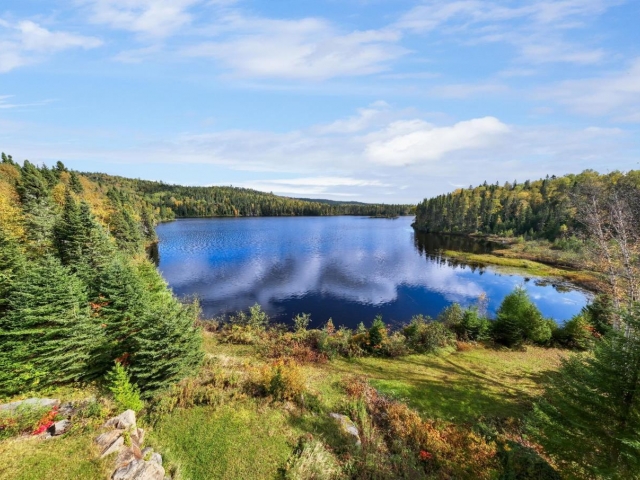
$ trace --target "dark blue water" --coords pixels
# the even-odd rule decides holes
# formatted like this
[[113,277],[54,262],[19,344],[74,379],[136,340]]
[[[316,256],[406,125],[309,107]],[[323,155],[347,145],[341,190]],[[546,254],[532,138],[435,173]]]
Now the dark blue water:
[[356,326],[361,320],[367,324],[379,313],[389,323],[408,321],[415,314],[435,316],[452,301],[471,306],[483,294],[489,298],[489,311],[494,312],[504,297],[518,285],[523,284],[544,315],[561,322],[573,316],[586,304],[587,296],[579,290],[551,285],[516,275],[501,274],[491,269],[452,264],[437,254],[437,250],[454,248],[484,253],[492,246],[464,238],[415,234],[410,225],[414,217],[403,217],[393,220],[356,217],[288,217],[278,218],[187,219],[159,225],[159,268],[177,296],[199,296],[206,319],[244,309],[258,302],[276,321],[287,322],[298,313],[311,313],[313,325],[323,324],[331,317],[336,325]]

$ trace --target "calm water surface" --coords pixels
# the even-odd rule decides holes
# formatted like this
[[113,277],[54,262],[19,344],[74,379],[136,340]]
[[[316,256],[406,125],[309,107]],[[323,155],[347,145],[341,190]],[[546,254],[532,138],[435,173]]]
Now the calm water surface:
[[501,274],[489,269],[451,263],[436,253],[440,249],[457,249],[481,253],[491,250],[492,244],[472,241],[467,238],[416,234],[410,225],[414,217],[403,217],[393,220],[356,217],[288,217],[278,218],[187,219],[159,225],[159,268],[177,296],[199,296],[205,317],[212,317],[245,309],[258,302],[277,321],[288,322],[296,313],[311,313],[313,325],[323,324],[331,316],[335,324],[355,327],[361,320],[367,324],[379,313],[388,322],[403,322],[418,314],[435,316],[452,301],[467,305],[474,304],[482,293],[489,297],[489,311],[495,312],[503,298],[519,284],[523,284],[544,315],[562,322],[577,313],[587,303],[587,296],[580,290],[557,286],[516,275]]

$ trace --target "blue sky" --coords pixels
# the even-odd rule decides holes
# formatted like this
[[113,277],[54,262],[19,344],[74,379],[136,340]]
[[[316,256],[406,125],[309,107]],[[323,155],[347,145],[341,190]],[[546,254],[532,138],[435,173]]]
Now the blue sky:
[[445,1],[371,0],[262,1],[234,0],[4,0],[0,6],[0,149],[18,158],[51,164],[60,159],[71,168],[194,185],[238,185],[286,195],[366,201],[409,202],[471,184],[575,173],[591,167],[601,172],[640,168],[640,7],[638,0],[463,0]]

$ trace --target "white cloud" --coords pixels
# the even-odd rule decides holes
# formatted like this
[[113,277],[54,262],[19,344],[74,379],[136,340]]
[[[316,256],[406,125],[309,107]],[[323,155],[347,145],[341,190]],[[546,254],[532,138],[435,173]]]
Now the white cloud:
[[185,56],[214,58],[235,76],[248,77],[323,80],[331,77],[365,75],[385,71],[390,61],[394,60],[408,52],[396,44],[400,38],[398,32],[390,30],[355,31],[348,33],[338,32],[333,25],[322,19],[308,18],[297,20],[275,20],[263,18],[253,18],[237,15],[227,19],[222,28],[232,33],[223,40],[203,42],[186,48],[181,52]]
[[554,100],[566,106],[575,112],[591,115],[610,115],[620,121],[638,121],[637,113],[640,108],[640,57],[633,60],[626,70],[613,72],[598,77],[567,81],[558,84],[552,87],[543,89],[538,93],[540,97]]
[[193,18],[188,9],[198,3],[202,3],[202,0],[80,0],[80,3],[88,6],[90,11],[90,19],[93,23],[108,25],[113,28],[126,30],[154,37],[163,37],[175,32],[186,25],[190,24]]
[[606,53],[601,49],[568,42],[562,37],[565,31],[585,27],[585,21],[602,14],[609,9],[622,3],[622,0],[531,0],[523,2],[499,2],[484,0],[461,0],[445,2],[431,0],[413,8],[400,17],[393,27],[417,33],[428,33],[437,29],[439,33],[450,34],[464,43],[489,42],[503,42],[511,44],[518,49],[521,59],[536,64],[558,62],[581,64],[592,64],[602,61]]
[[100,46],[104,43],[96,37],[78,35],[62,31],[51,31],[31,21],[22,21],[12,24],[6,21],[0,21],[0,73],[7,72],[16,68],[42,60],[45,56],[73,48],[92,49]]
[[387,165],[403,165],[420,162],[439,160],[447,154],[459,150],[478,150],[495,145],[497,140],[509,131],[509,127],[494,117],[484,117],[460,122],[448,127],[437,127],[422,121],[396,122],[390,125],[386,131],[380,133],[388,138],[373,141],[366,146],[365,155],[374,162]]

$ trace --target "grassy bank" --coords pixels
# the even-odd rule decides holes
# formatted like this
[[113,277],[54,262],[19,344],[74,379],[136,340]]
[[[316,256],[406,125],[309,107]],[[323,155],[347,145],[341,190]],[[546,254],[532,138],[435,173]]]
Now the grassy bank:
[[520,247],[515,249],[502,249],[486,254],[477,254],[448,250],[442,252],[445,256],[468,264],[484,266],[493,266],[503,271],[529,275],[534,277],[553,278],[564,280],[593,292],[599,292],[603,290],[603,281],[600,275],[593,271],[573,269],[565,267],[563,268],[551,265],[555,261],[550,257],[546,258],[546,263],[540,262],[546,257],[538,256],[539,261],[523,258],[525,254]]
[[[168,470],[183,480],[300,478],[289,476],[301,439],[312,438],[323,445],[332,457],[338,458],[346,472],[356,468],[354,458],[359,458],[357,467],[362,470],[368,462],[373,462],[371,468],[386,468],[375,464],[382,449],[371,450],[383,433],[365,422],[359,423],[365,447],[355,450],[351,439],[340,432],[328,412],[350,413],[355,421],[354,399],[348,395],[349,385],[365,380],[387,396],[406,403],[425,419],[445,422],[440,428],[462,428],[465,432],[479,421],[503,424],[517,424],[526,413],[548,375],[556,370],[566,351],[531,347],[521,351],[504,351],[478,345],[462,344],[461,349],[443,351],[439,354],[415,355],[393,359],[377,358],[339,359],[300,366],[306,401],[304,406],[259,395],[247,387],[260,369],[272,363],[261,355],[257,346],[224,344],[217,334],[204,332],[207,363],[173,393],[178,403],[164,413],[142,417],[148,433],[146,443],[162,453]],[[0,442],[0,480],[50,478],[52,471],[56,478],[105,479],[112,460],[98,461],[92,442],[99,422],[93,422],[82,429],[53,440],[15,439]],[[83,396],[83,390],[79,389],[63,394],[78,398]],[[197,388],[205,388],[209,395],[206,399],[198,397]]]

